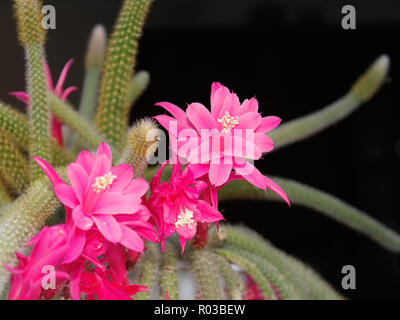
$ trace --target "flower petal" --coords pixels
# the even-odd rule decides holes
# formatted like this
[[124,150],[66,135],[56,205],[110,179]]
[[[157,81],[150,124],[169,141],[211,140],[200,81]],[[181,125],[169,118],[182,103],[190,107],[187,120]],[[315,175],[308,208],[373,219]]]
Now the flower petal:
[[84,150],[82,150],[78,155],[76,161],[79,164],[84,168],[88,175],[89,175],[93,167],[95,161],[95,157],[94,156],[91,152]]
[[90,216],[86,215],[82,210],[82,208],[81,206],[77,206],[72,212],[72,218],[75,223],[79,229],[84,230],[84,231],[88,230],[92,227],[93,223],[93,221]]
[[267,117],[263,117],[259,126],[256,130],[256,132],[261,132],[265,133],[270,131],[274,129],[280,124],[281,120],[279,117],[273,116],[269,116]]
[[267,182],[264,177],[258,169],[248,162],[244,160],[244,163],[240,165],[234,164],[233,168],[236,172],[236,173],[240,175],[249,182],[255,186],[264,190],[265,190],[267,186]]
[[96,225],[103,236],[108,240],[113,243],[117,243],[121,241],[122,237],[122,232],[120,226],[112,215],[92,215],[93,219]]
[[128,186],[131,181],[133,177],[133,170],[131,166],[127,164],[121,164],[111,168],[111,173],[117,177],[111,185],[109,190],[112,192],[118,191],[122,191]]
[[264,177],[266,181],[267,187],[268,188],[270,189],[278,195],[290,206],[290,202],[287,195],[286,194],[282,188],[276,183],[267,177],[265,175]]
[[144,242],[142,238],[134,231],[128,227],[124,225],[121,225],[122,237],[120,243],[127,248],[137,252],[143,253],[144,249]]
[[120,192],[105,192],[100,198],[97,202],[93,210],[93,213],[100,214],[130,214],[135,212],[139,209],[140,199],[137,195],[133,195],[128,193],[124,194]]
[[79,201],[75,194],[74,190],[71,186],[64,183],[58,183],[53,189],[58,199],[66,206],[72,209],[73,209],[79,205]]
[[87,183],[88,179],[88,175],[84,168],[78,163],[75,162],[68,165],[67,171],[67,175],[69,180],[78,200],[79,200],[82,204],[85,193]]
[[215,208],[206,202],[202,200],[199,200],[197,204],[197,208],[201,213],[201,222],[207,222],[211,223],[212,222],[216,222],[224,219],[223,215]]
[[259,107],[257,99],[253,98],[249,99],[245,99],[241,105],[240,115],[241,114],[245,114],[250,112],[253,113],[257,113],[258,111],[258,107]]
[[209,111],[206,107],[199,103],[193,103],[188,106],[188,107],[186,111],[187,116],[191,122],[200,134],[202,129],[206,129],[211,130],[216,127],[216,124]]
[[[219,186],[223,184],[227,181],[232,170],[232,163],[231,161],[224,161],[227,157],[221,159],[221,163],[217,164],[211,163],[210,165],[209,178],[211,183],[216,186]],[[225,162],[231,162],[231,163],[223,163]]]
[[212,91],[211,100],[211,113],[212,117],[216,120],[219,118],[222,112],[221,111],[224,105],[224,102],[227,96],[231,94],[228,88],[224,86],[222,86],[216,90],[214,94]]
[[41,157],[34,156],[33,158],[39,166],[44,172],[47,176],[53,185],[54,186],[58,185],[56,184],[64,183],[64,182],[60,177],[58,174],[50,164],[43,159],[39,158]]

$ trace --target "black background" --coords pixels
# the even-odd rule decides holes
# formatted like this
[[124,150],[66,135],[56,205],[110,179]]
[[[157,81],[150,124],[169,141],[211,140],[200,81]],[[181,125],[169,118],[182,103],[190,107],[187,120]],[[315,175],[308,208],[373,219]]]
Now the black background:
[[[400,51],[399,47],[400,1],[338,1],[196,0],[156,0],[142,38],[138,60],[138,70],[148,70],[151,74],[151,85],[135,107],[132,120],[148,115],[155,115],[161,111],[153,103],[160,101],[170,101],[182,107],[191,102],[209,103],[211,81],[220,81],[238,94],[241,99],[257,96],[264,116],[276,115],[287,121],[319,109],[345,94],[352,83],[376,57],[385,52],[392,58],[391,80],[374,98],[346,120],[308,140],[270,154],[256,164],[262,172],[292,178],[329,192],[365,211],[394,230],[400,233],[400,216],[398,208],[400,146],[399,77]],[[388,252],[368,239],[316,212],[298,207],[289,208],[282,204],[255,202],[230,202],[220,206],[229,222],[241,222],[261,233],[278,247],[310,264],[343,294],[352,299],[397,299],[400,282],[400,256]],[[66,84],[82,87],[84,54],[89,33],[94,24],[103,23],[110,32],[119,9],[120,1],[92,0],[46,1],[57,9],[57,29],[50,31],[47,47],[48,60],[54,74],[58,74],[66,61],[71,57],[76,58]],[[23,107],[6,93],[25,88],[23,50],[17,45],[11,1],[0,1],[0,96],[3,101]],[[342,265],[353,264],[357,272],[357,289],[345,291],[340,289]],[[341,7],[346,4],[354,4],[357,14],[357,30],[343,30],[341,26]],[[74,92],[69,100],[77,106],[80,95]]]

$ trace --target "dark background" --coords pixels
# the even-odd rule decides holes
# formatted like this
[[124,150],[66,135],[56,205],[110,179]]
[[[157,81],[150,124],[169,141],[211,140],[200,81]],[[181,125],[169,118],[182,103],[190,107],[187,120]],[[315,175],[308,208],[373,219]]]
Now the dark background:
[[[398,208],[400,145],[399,78],[400,50],[399,45],[400,1],[345,1],[211,0],[155,0],[141,43],[137,69],[151,72],[151,85],[135,107],[132,120],[147,115],[156,115],[161,110],[153,106],[155,102],[165,100],[184,107],[186,103],[198,101],[208,106],[211,81],[220,81],[238,94],[241,99],[257,96],[263,115],[276,115],[286,121],[319,109],[346,93],[352,83],[376,57],[385,52],[392,58],[391,80],[374,98],[346,120],[308,140],[270,154],[256,165],[265,173],[289,177],[329,192],[365,211],[394,230],[400,233],[400,217]],[[310,264],[343,294],[352,299],[399,299],[400,256],[388,252],[365,237],[316,212],[298,207],[289,208],[282,204],[232,202],[221,205],[227,221],[242,222],[261,233],[278,247]],[[57,29],[50,32],[47,47],[48,59],[54,74],[58,74],[66,61],[73,56],[76,60],[66,84],[82,87],[84,54],[89,33],[94,24],[103,23],[110,32],[121,1],[101,0],[46,1],[57,9]],[[23,51],[17,44],[10,0],[0,2],[0,96],[3,101],[23,107],[6,94],[10,91],[25,89]],[[340,289],[342,265],[353,264],[357,272],[357,289],[344,291]],[[341,7],[346,4],[354,4],[357,14],[357,30],[343,30],[341,26]],[[76,105],[79,100],[79,94],[74,93],[69,100]]]

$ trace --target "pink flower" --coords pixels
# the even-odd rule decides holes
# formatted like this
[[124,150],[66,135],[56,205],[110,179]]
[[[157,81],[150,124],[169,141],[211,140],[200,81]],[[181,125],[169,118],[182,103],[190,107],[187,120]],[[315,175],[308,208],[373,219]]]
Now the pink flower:
[[239,98],[227,88],[219,83],[214,82],[211,88],[211,113],[206,107],[199,103],[189,104],[185,112],[178,107],[168,102],[161,102],[157,104],[174,116],[161,115],[154,117],[162,126],[167,129],[171,138],[171,148],[192,170],[196,178],[207,174],[212,185],[219,187],[227,183],[231,177],[234,169],[234,175],[242,177],[255,186],[264,190],[270,188],[288,202],[285,192],[275,183],[260,173],[249,161],[260,159],[263,153],[271,151],[273,147],[273,141],[265,134],[278,126],[281,119],[274,116],[262,117],[258,111],[258,103],[255,98],[247,99],[240,103]]
[[164,181],[160,182],[161,173],[169,161],[166,161],[154,176],[151,182],[151,194],[147,202],[151,212],[160,237],[163,252],[165,248],[165,238],[171,235],[176,231],[179,236],[183,254],[186,241],[192,239],[196,233],[198,222],[208,223],[217,222],[224,219],[218,210],[202,199],[202,194],[207,187],[206,183],[200,180],[196,180],[191,169],[187,167],[182,172],[180,163],[173,165],[171,176],[168,183]]
[[86,294],[88,300],[93,300],[96,298],[99,300],[132,300],[132,296],[139,292],[148,291],[147,287],[139,285],[122,285],[112,281],[108,279],[106,275],[102,272],[96,270],[95,272],[87,271],[83,271],[80,287],[82,293]]
[[[45,227],[33,238],[28,242],[27,246],[34,245],[31,253],[28,257],[16,252],[19,264],[16,268],[6,267],[10,272],[10,287],[8,299],[12,300],[34,300],[39,299],[44,292],[42,285],[43,278],[48,272],[46,267],[54,267],[56,284],[57,288],[63,282],[69,279],[69,275],[65,271],[62,262],[65,255],[69,248],[69,229],[65,224],[49,227]],[[56,292],[52,291],[53,295]]]
[[141,235],[149,239],[155,239],[154,229],[147,221],[150,216],[147,208],[141,203],[141,199],[148,189],[148,183],[142,179],[133,179],[133,171],[131,166],[123,164],[113,167],[110,147],[105,143],[100,143],[95,156],[87,151],[81,151],[75,162],[68,165],[67,175],[71,185],[64,182],[53,168],[45,161],[37,157],[34,158],[49,178],[54,186],[53,189],[58,199],[65,205],[67,214],[66,221],[74,231],[74,237],[72,241],[71,248],[65,258],[65,262],[72,262],[80,255],[84,247],[87,234],[92,228],[96,228],[106,240],[114,244],[118,243],[134,251],[142,252],[144,248],[144,243]]
[[[73,62],[73,59],[70,59],[64,67],[57,82],[55,89],[54,87],[52,78],[49,67],[46,61],[44,61],[44,65],[46,78],[47,82],[48,90],[55,93],[61,100],[65,101],[72,92],[77,90],[78,88],[74,86],[68,88],[64,90],[63,87],[67,74]],[[54,116],[52,116],[52,125],[51,123],[52,131],[52,135],[58,142],[63,147],[62,128],[62,123]],[[19,100],[25,103],[26,105],[30,105],[30,99],[29,95],[25,92],[20,91],[18,92],[11,92],[8,94],[15,96]]]

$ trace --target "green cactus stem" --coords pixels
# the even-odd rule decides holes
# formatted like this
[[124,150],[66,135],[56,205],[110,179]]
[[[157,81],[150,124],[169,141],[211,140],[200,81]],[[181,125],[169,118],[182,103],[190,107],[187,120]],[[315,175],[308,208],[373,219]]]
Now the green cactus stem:
[[225,226],[227,234],[225,241],[228,244],[251,252],[264,258],[277,269],[281,272],[288,282],[292,284],[302,299],[341,299],[342,297],[338,294],[317,274],[294,258],[289,256],[271,245],[271,244],[249,229]]
[[95,118],[96,123],[100,129],[106,136],[110,142],[119,148],[123,148],[124,144],[125,135],[128,125],[128,119],[124,117],[129,90],[129,85],[133,75],[138,47],[138,41],[142,33],[143,25],[152,1],[148,0],[125,0],[123,4],[118,18],[108,45],[106,58],[103,75],[101,82],[98,107]]
[[[66,102],[62,101],[54,94],[49,94],[49,103],[50,109],[56,117],[60,119],[65,125],[69,126],[88,147],[95,150],[100,143],[106,141],[106,139],[93,124],[84,118],[79,115],[79,113],[74,110],[73,107]],[[119,158],[120,154],[118,150],[112,145],[110,145],[113,154],[113,158]]]
[[223,300],[223,293],[220,284],[220,274],[218,271],[217,265],[214,258],[210,252],[206,250],[200,250],[194,249],[189,252],[187,258],[190,268],[195,280],[197,286],[196,291],[196,298],[200,299],[213,300]]
[[30,97],[29,116],[29,128],[30,132],[29,139],[29,147],[30,163],[31,179],[35,179],[42,175],[42,172],[31,157],[38,156],[50,162],[51,162],[51,155],[49,142],[50,128],[50,117],[47,105],[47,87],[43,63],[44,59],[44,50],[43,46],[46,39],[46,31],[42,26],[42,1],[34,0],[14,0],[14,7],[17,24],[18,36],[20,44],[24,47],[27,61],[27,91]]
[[27,161],[11,138],[7,136],[7,133],[0,130],[0,170],[2,179],[15,191],[22,192],[29,183],[29,166]]
[[128,92],[128,96],[125,113],[125,117],[129,118],[129,114],[131,110],[131,108],[141,96],[147,88],[149,84],[150,80],[150,74],[146,71],[139,71],[133,78],[130,82]]
[[169,300],[176,300],[179,298],[178,283],[177,262],[178,256],[178,252],[174,245],[170,241],[166,241],[166,247],[165,252],[161,255],[160,278],[160,299],[164,299],[167,292]]
[[46,178],[34,182],[25,193],[20,196],[13,202],[0,208],[0,293],[9,278],[9,273],[4,267],[4,263],[13,266],[16,261],[14,252],[21,250],[30,239],[42,228],[45,223],[46,219],[54,213],[59,205],[59,203],[55,197]]
[[237,272],[233,270],[231,264],[222,256],[214,254],[214,259],[216,263],[220,273],[222,275],[226,289],[227,298],[234,300],[241,300],[243,295],[244,285],[243,280]]
[[153,243],[147,241],[145,254],[141,257],[143,260],[141,264],[141,271],[140,269],[138,284],[146,286],[148,288],[148,292],[139,292],[134,296],[135,300],[144,300],[151,299],[154,286],[155,286],[158,280],[158,276],[160,268],[160,245]]
[[[321,191],[301,183],[287,179],[275,177],[270,177],[284,189],[288,196],[291,204],[303,206],[307,207],[324,214],[333,219],[361,233],[373,240],[388,250],[395,252],[400,252],[400,235],[385,226],[362,211],[347,204],[341,200]],[[267,200],[280,201],[281,199],[275,194],[271,192],[267,193],[251,185],[245,181],[233,181],[219,192],[219,201],[240,199],[243,200]]]
[[364,74],[359,77],[346,95],[324,108],[318,111],[283,124],[273,131],[268,134],[274,142],[274,151],[280,148],[307,138],[325,129],[343,119],[356,110],[364,103],[371,99],[386,81],[388,76],[388,72],[390,64],[390,60],[388,56],[382,55],[374,61]]

